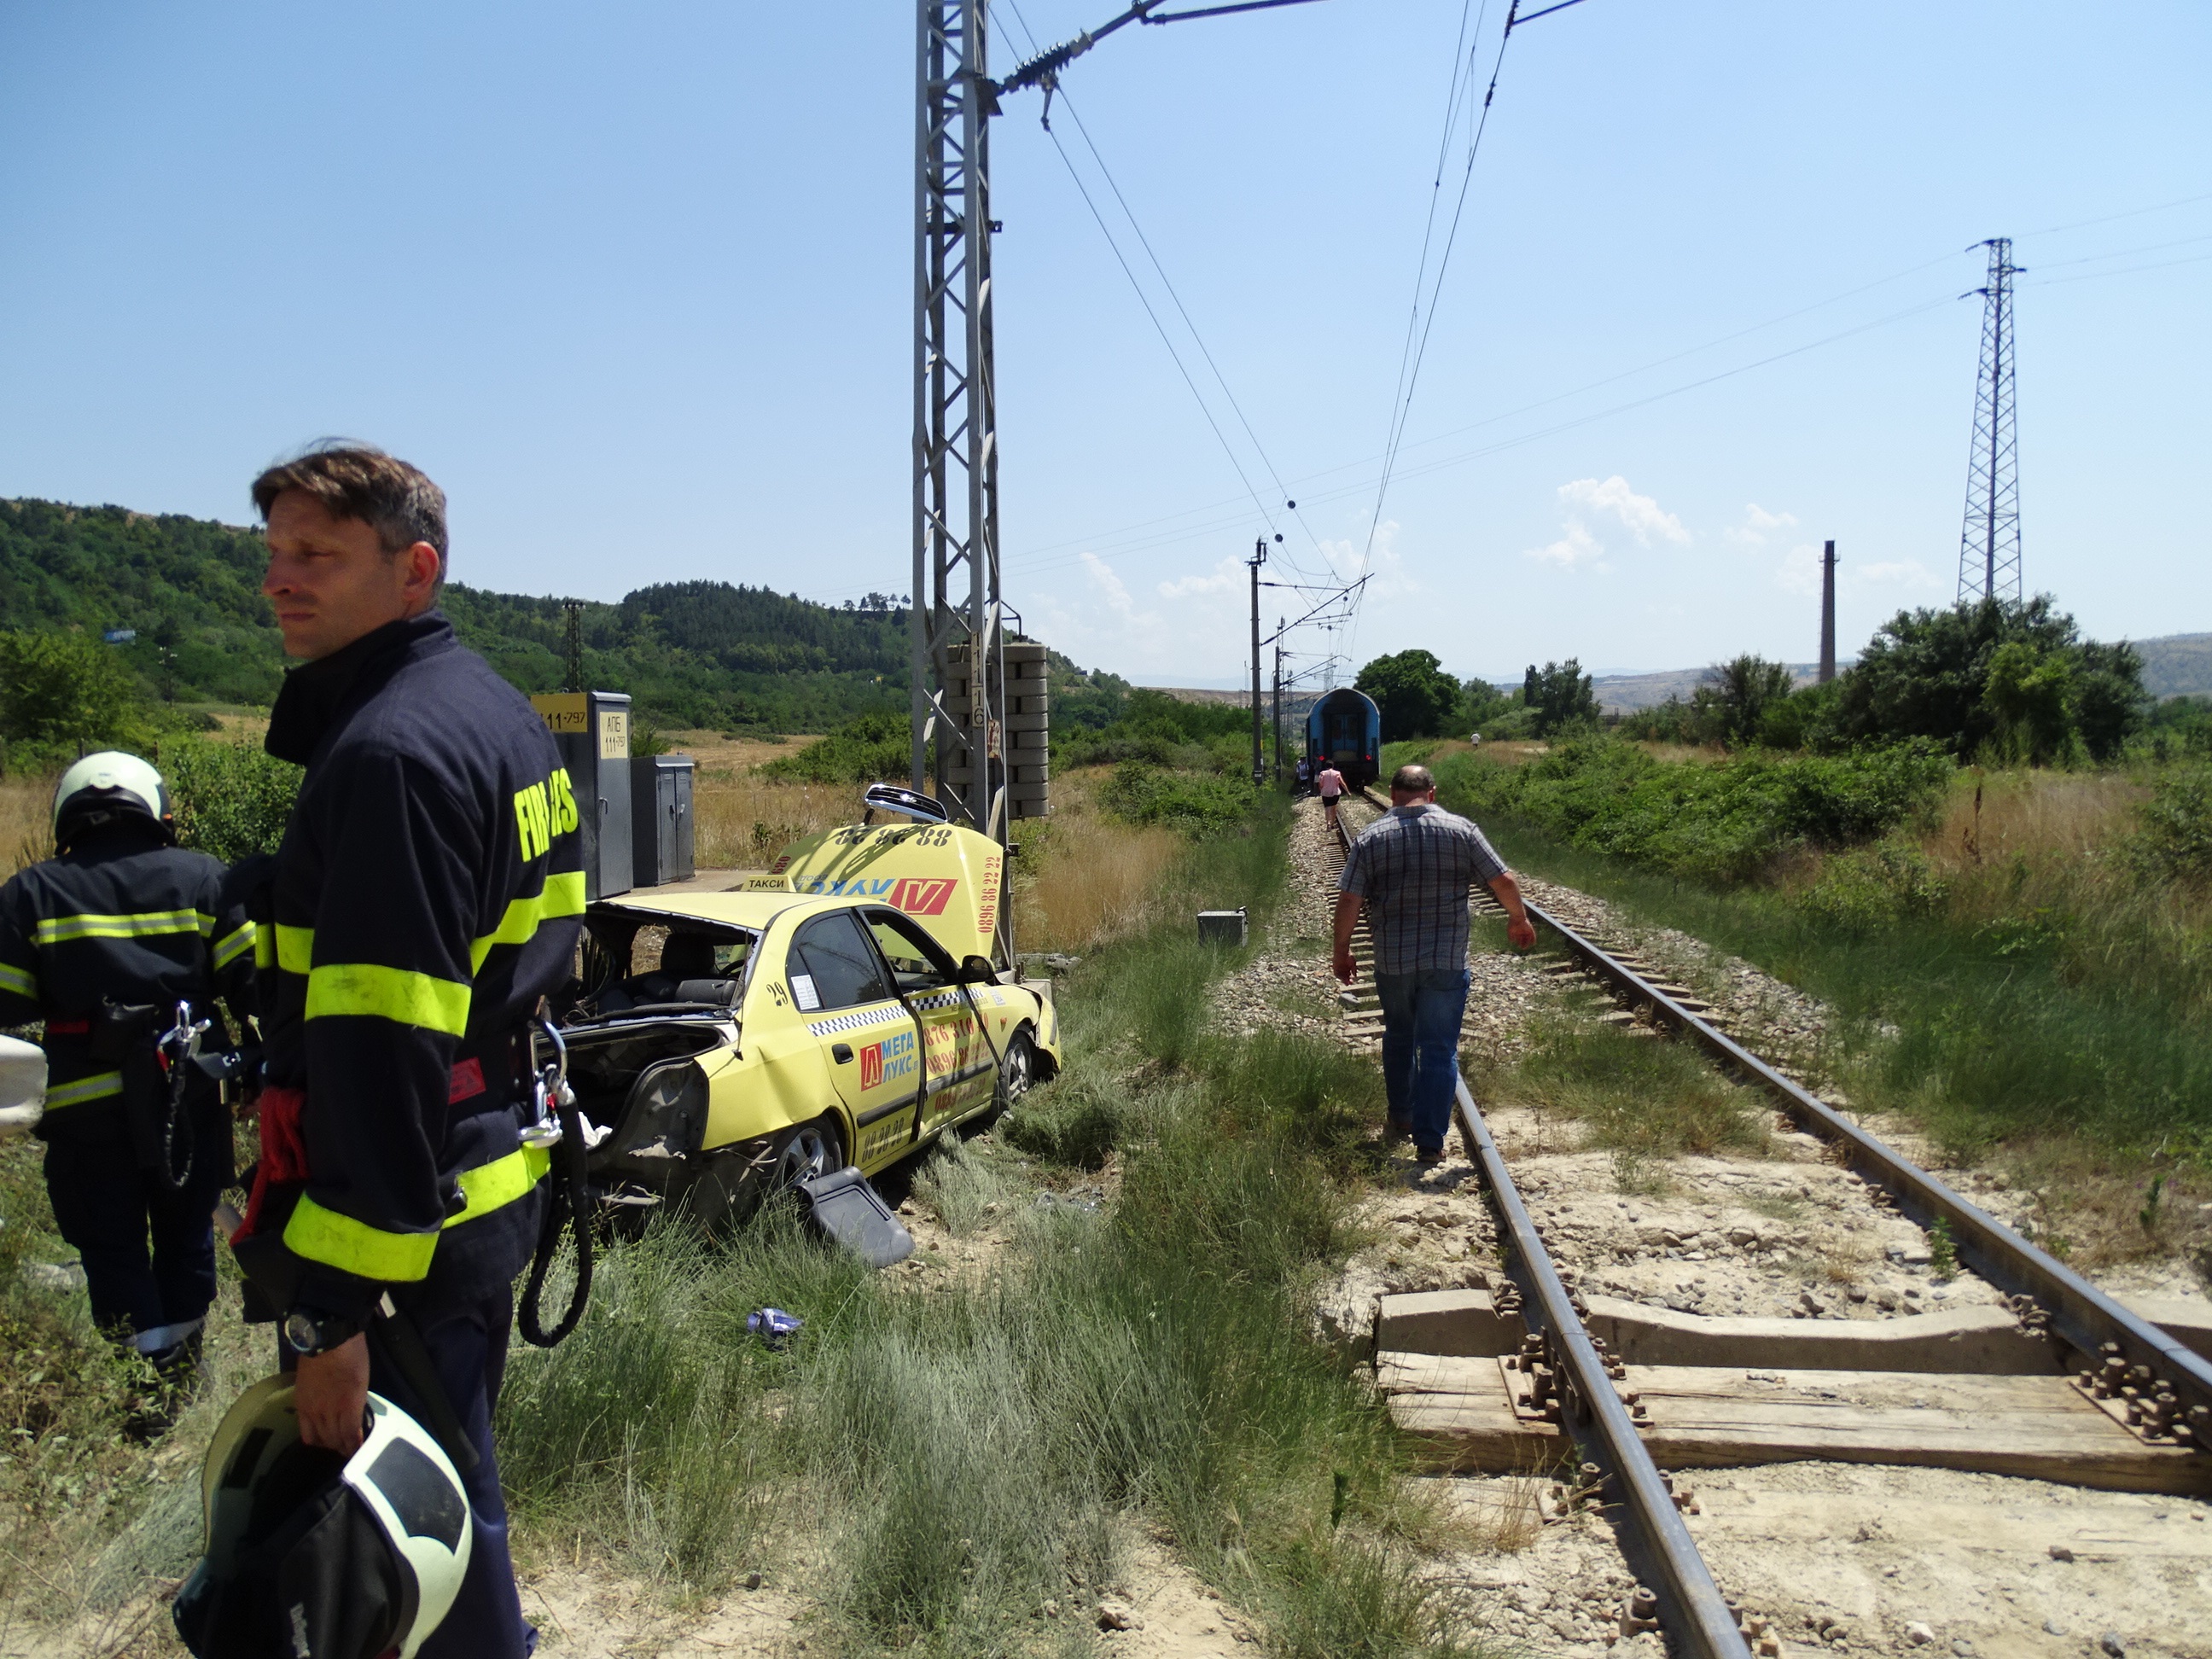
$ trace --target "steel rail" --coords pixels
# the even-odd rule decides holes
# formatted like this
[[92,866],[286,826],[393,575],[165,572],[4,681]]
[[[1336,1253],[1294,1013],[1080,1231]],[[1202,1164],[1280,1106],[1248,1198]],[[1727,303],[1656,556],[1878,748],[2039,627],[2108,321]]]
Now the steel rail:
[[[1946,1223],[1960,1261],[2007,1294],[2031,1297],[2048,1314],[2050,1328],[2096,1370],[2105,1359],[2104,1345],[2114,1344],[2130,1366],[2147,1366],[2154,1377],[2173,1387],[2185,1414],[2192,1407],[2212,1408],[2212,1364],[2155,1326],[2106,1296],[2078,1274],[1893,1150],[1693,1012],[1644,976],[1539,906],[1528,903],[1529,914],[1559,937],[1572,955],[1618,993],[1689,1037],[1724,1067],[1771,1093],[1796,1123],[1842,1149],[1850,1165],[1886,1188],[1910,1217],[1924,1227]],[[2208,1449],[2200,1428],[2190,1436],[2200,1452]]]
[[[1506,1270],[1524,1290],[1523,1316],[1547,1341],[1547,1355],[1561,1377],[1561,1426],[1607,1481],[1628,1524],[1616,1534],[1625,1560],[1641,1583],[1654,1591],[1656,1616],[1680,1659],[1751,1659],[1749,1646],[1620,1397],[1463,1079],[1455,1079],[1455,1118],[1471,1160],[1478,1166],[1500,1225]],[[1347,853],[1350,841],[1340,811],[1334,830],[1339,852]],[[1372,806],[1382,805],[1364,788],[1353,792]]]
[[1656,1615],[1679,1654],[1699,1659],[1749,1659],[1749,1649],[1600,1357],[1463,1080],[1456,1082],[1456,1114],[1462,1139],[1480,1169],[1509,1250],[1507,1271],[1524,1286],[1551,1358],[1565,1374],[1561,1425],[1605,1475],[1631,1522],[1622,1540],[1623,1554],[1639,1579],[1656,1593]]

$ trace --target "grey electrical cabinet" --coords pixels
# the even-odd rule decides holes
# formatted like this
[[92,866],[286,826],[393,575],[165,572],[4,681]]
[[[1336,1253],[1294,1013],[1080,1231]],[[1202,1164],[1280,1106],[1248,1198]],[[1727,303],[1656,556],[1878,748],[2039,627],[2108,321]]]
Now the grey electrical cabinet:
[[641,888],[690,879],[695,873],[695,834],[692,804],[695,762],[688,756],[664,755],[631,759],[632,844],[635,884]]
[[531,701],[554,736],[575,799],[583,846],[586,899],[619,896],[633,887],[630,738],[630,697],[626,694],[595,691],[535,695]]

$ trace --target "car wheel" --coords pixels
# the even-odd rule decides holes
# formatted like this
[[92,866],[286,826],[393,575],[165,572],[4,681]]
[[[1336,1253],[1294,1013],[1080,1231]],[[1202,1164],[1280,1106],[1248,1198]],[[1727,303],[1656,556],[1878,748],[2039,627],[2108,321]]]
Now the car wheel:
[[994,1114],[1008,1109],[1033,1085],[1037,1070],[1035,1046],[1026,1026],[1013,1033],[1001,1055],[993,1105]]
[[781,1191],[805,1181],[842,1169],[846,1164],[841,1138],[834,1120],[827,1115],[785,1131],[780,1139],[765,1187],[769,1193]]

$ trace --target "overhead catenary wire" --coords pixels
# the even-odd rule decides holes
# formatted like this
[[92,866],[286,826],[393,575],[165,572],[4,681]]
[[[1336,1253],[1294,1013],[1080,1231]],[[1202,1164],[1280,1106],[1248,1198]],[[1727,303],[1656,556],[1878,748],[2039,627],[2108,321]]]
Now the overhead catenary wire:
[[[1620,382],[1742,338],[1961,258],[1954,250],[1783,313],[1620,371],[1404,445],[1404,449],[1420,449]],[[1079,538],[1084,545],[1094,547],[1113,539],[1235,505],[1231,497],[1121,526],[1090,538]],[[1291,486],[1302,489],[1318,479],[1372,465],[1382,458],[1378,453],[1300,476]],[[1077,545],[1076,540],[1043,544],[1009,556],[1013,561],[1029,560]]]
[[2019,288],[2033,288],[2089,281],[2170,269],[2212,260],[2212,254],[2201,254],[2176,259],[2123,268],[2112,270],[2083,272],[2060,277],[2039,277],[2014,284]]
[[[1080,114],[1055,78],[1047,86],[1067,111],[1100,173],[1243,431],[1261,464],[1276,486],[1276,497],[1296,519],[1317,552],[1320,542],[1297,509],[1295,501],[1281,485],[1279,474],[1183,301]],[[1276,512],[1263,501],[1144,285],[1058,133],[1052,129],[1048,116],[1041,124],[1115,258],[1269,533],[1280,544]],[[1036,39],[1018,6],[1009,0],[1009,9],[1035,52]],[[1285,562],[1300,574],[1310,574],[1293,556],[1285,554]]]
[[[1413,306],[1408,319],[1408,343],[1401,356],[1401,369],[1393,403],[1375,502],[1359,563],[1362,571],[1370,568],[1393,472],[1432,329],[1436,312],[1460,228],[1477,158],[1513,29],[1515,7],[1510,7],[1487,89],[1469,140],[1458,197],[1433,281],[1427,279],[1427,256],[1443,179],[1440,167],[1431,194],[1428,229],[1425,233],[1421,264],[1418,266]],[[1455,64],[1455,86],[1447,105],[1444,145],[1458,120],[1458,71]],[[1486,12],[1486,0],[1474,31],[1478,40]]]
[[1204,339],[1079,113],[1063,89],[1060,98],[1168,295],[1273,485],[1279,499],[1319,552],[1321,542],[1296,507],[1295,501]]
[[[1421,477],[1506,451],[1721,382],[1856,336],[1958,303],[1958,297],[1948,295],[1923,301],[1811,341],[1652,393],[1484,446],[1431,459],[1399,474],[1401,477]],[[1106,544],[1108,550],[1134,551],[1141,545],[1164,545],[1213,532],[1223,526],[1210,523],[1181,534],[1158,537],[1145,544],[1114,547],[1097,539],[1086,543],[1084,550],[1070,557],[1027,565],[1031,573],[1066,567]],[[1363,493],[1370,485],[1357,480],[1346,484],[1310,493],[1309,499],[1324,501]]]
[[1164,344],[1253,504],[1273,529],[1273,517],[1250,479],[1172,338],[1115,238],[1106,220],[1056,134],[1053,135],[1054,145],[1077,189]]

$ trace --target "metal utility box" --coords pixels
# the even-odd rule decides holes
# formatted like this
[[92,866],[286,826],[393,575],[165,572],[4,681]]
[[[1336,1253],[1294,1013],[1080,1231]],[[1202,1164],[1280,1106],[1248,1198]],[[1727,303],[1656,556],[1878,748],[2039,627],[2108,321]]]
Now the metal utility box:
[[1249,943],[1248,912],[1242,907],[1236,910],[1199,912],[1197,917],[1199,936],[1201,942],[1228,945],[1241,947]]
[[579,810],[579,827],[583,838],[586,899],[592,900],[624,894],[633,887],[630,738],[630,698],[627,694],[594,691],[539,694],[531,700],[556,739]]
[[688,756],[637,757],[629,761],[632,813],[632,859],[635,885],[641,888],[690,879],[695,873],[695,831],[692,811],[695,762]]

